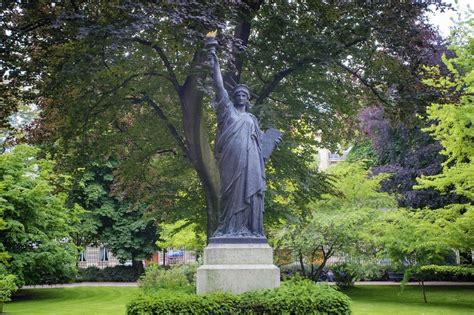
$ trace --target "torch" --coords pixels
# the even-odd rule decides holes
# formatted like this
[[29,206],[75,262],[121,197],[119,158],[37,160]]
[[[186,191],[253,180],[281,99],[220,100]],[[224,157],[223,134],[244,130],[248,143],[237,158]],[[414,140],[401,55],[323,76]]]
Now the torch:
[[217,31],[213,31],[206,34],[205,45],[205,46],[209,52],[211,52],[215,53],[216,49],[217,45],[218,47],[218,42],[215,38],[217,33]]

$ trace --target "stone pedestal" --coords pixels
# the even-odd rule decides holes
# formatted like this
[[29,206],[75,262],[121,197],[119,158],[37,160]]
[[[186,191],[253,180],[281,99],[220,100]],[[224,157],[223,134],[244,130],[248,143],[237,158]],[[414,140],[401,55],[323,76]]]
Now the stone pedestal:
[[203,294],[211,292],[220,291],[232,292],[236,294],[259,289],[270,289],[280,287],[280,269],[273,264],[273,249],[267,244],[209,244],[204,250],[204,264],[197,271],[197,294]]

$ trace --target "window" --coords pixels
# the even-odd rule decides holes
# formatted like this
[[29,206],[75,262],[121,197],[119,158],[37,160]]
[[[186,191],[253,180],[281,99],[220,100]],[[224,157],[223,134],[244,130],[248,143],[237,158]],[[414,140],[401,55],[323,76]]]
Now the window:
[[108,250],[104,247],[100,247],[99,252],[99,261],[108,261],[109,259],[109,255]]
[[80,262],[84,262],[86,261],[86,257],[85,252],[81,252],[79,256],[79,260]]

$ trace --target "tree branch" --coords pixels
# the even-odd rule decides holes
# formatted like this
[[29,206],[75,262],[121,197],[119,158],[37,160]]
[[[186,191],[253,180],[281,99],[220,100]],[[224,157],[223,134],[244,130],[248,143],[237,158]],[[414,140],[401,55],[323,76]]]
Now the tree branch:
[[175,126],[173,125],[165,114],[155,101],[153,101],[149,96],[145,94],[142,99],[148,103],[148,104],[155,112],[165,123],[167,127],[171,134],[175,139],[185,155],[189,158],[189,153],[187,148],[183,139],[179,134]]
[[355,71],[351,69],[343,64],[337,61],[334,63],[344,70],[349,73],[356,77],[364,86],[368,87],[377,98],[383,103],[387,105],[389,104],[387,100],[381,96],[377,90],[365,79]]
[[[297,62],[292,66],[282,70],[276,73],[270,81],[265,83],[259,94],[259,95],[255,102],[255,105],[258,105],[262,103],[278,85],[283,79],[296,71],[300,69],[304,66],[311,63],[319,63],[323,61],[319,59],[306,58]],[[366,41],[368,39],[365,37],[361,38],[358,38],[348,43],[342,45],[344,47],[336,51],[330,58],[334,58],[347,49],[359,43]]]
[[169,79],[173,86],[175,90],[179,93],[180,89],[180,86],[175,73],[174,72],[173,68],[168,58],[165,53],[161,47],[149,41],[138,38],[132,38],[131,40],[141,44],[149,47],[155,50],[163,62],[164,65],[168,73]]

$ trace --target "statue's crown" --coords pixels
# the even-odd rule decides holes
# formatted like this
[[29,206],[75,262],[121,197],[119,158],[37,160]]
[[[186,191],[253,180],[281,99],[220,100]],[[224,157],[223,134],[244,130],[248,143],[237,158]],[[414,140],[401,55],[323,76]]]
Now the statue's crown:
[[247,85],[243,84],[237,84],[234,88],[232,92],[232,96],[234,96],[237,92],[241,91],[245,92],[248,96],[250,99],[250,90]]

